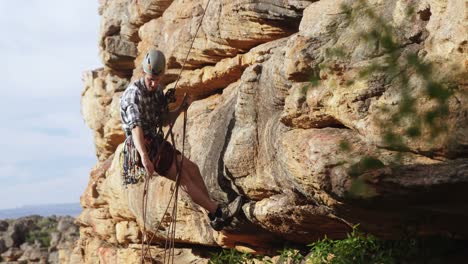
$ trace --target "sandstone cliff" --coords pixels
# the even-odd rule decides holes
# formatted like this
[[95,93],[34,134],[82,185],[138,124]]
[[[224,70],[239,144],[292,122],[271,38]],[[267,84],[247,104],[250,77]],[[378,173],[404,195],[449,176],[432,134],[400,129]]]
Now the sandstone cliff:
[[[443,76],[454,87],[445,118],[448,128],[433,141],[420,137],[402,139],[406,147],[398,167],[392,164],[400,153],[382,139],[383,124],[375,120],[390,120],[392,116],[381,108],[397,109],[401,101],[398,85],[390,75],[360,77],[358,72],[367,66],[380,63],[384,56],[361,38],[360,32],[374,25],[365,16],[350,24],[341,5],[355,2],[343,0],[299,1],[211,0],[200,30],[195,37],[207,0],[100,0],[101,34],[99,41],[104,68],[85,73],[83,77],[85,87],[81,97],[83,118],[95,134],[96,154],[99,161],[91,172],[89,184],[80,201],[84,209],[78,220],[80,227],[80,239],[71,258],[72,263],[138,263],[143,222],[141,204],[143,184],[125,189],[121,184],[119,158],[125,136],[120,126],[119,97],[130,82],[141,76],[140,59],[149,48],[161,49],[168,57],[168,72],[163,82],[172,88],[194,36],[195,42],[177,88],[178,97],[187,92],[197,99],[188,110],[187,156],[197,163],[214,198],[225,203],[237,192],[249,199],[234,227],[222,233],[215,232],[209,226],[206,214],[183,194],[179,201],[176,239],[179,243],[177,262],[184,263],[190,259],[205,262],[204,257],[189,248],[199,245],[243,248],[258,252],[271,252],[285,241],[309,243],[321,237],[342,238],[354,224],[379,236],[393,238],[408,232],[417,235],[439,234],[468,239],[467,219],[468,156],[467,148],[468,100],[466,79],[459,77],[468,71],[468,46],[466,22],[466,5],[461,1],[426,0],[422,1],[370,1],[378,16],[395,28],[401,56],[411,53],[434,65],[433,76]],[[172,189],[172,182],[159,177],[151,180],[146,227],[153,228],[160,221]],[[373,156],[383,166],[357,175],[372,195],[348,196],[355,177],[349,171],[366,156]],[[411,92],[419,109],[431,109],[432,104],[415,72],[409,72]],[[320,67],[329,60],[327,49],[343,46],[347,57],[329,69]],[[320,80],[318,86],[305,89],[313,72]],[[181,143],[182,119],[176,123],[177,141]],[[162,240],[165,232],[152,230]],[[344,141],[348,146],[346,151],[339,147]],[[413,7],[415,12],[408,16],[406,11]]]

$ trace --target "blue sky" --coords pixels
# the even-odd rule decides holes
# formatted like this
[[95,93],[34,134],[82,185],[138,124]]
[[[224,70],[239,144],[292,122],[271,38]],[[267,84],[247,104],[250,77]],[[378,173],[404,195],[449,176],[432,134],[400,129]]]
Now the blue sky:
[[14,1],[0,0],[0,31],[3,35],[0,39],[0,92],[0,110],[2,119],[0,125],[0,209],[19,207],[25,205],[77,202],[87,184],[90,170],[96,161],[92,132],[85,124],[80,113],[80,95],[83,88],[81,77],[83,71],[102,67],[98,54],[99,17],[97,0],[18,0]]

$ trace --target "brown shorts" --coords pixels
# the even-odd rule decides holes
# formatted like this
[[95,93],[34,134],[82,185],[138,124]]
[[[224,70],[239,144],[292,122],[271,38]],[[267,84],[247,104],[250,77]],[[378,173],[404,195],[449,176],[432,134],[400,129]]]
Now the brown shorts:
[[[172,164],[174,157],[174,151],[177,155],[181,154],[180,151],[174,149],[174,148],[169,142],[165,140],[161,137],[145,137],[145,142],[146,146],[149,156],[153,163],[155,171],[162,176],[166,176],[166,175]],[[160,151],[160,147],[162,150]]]
[[[172,164],[172,162],[174,159],[174,151],[177,155],[181,154],[179,150],[174,150],[174,148],[171,144],[162,138],[157,137],[155,138],[145,138],[146,144],[146,148],[151,161],[153,161],[154,169],[158,174],[165,177],[167,173]],[[160,147],[162,150],[160,151]],[[158,155],[159,152],[159,157]]]
[[[153,136],[145,136],[145,143],[146,147],[149,157],[153,163],[155,171],[162,176],[166,176],[168,171],[172,164],[174,157],[175,152],[177,155],[181,154],[180,151],[174,149],[174,147],[160,135],[155,135]],[[139,167],[143,167],[139,153],[137,153],[137,164]],[[134,147],[133,138],[131,136],[128,138],[130,146]],[[160,152],[160,147],[162,149]]]

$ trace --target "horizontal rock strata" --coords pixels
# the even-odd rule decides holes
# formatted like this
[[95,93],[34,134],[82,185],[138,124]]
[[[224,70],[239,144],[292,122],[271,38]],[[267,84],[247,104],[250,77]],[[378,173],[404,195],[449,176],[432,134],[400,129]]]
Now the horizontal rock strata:
[[[384,73],[361,77],[361,71],[372,65],[382,65],[386,58],[379,47],[364,40],[360,32],[372,28],[373,22],[364,15],[351,22],[341,6],[348,3],[355,9],[359,1],[236,1],[212,0],[205,11],[206,1],[176,0],[172,1],[149,0],[135,1],[101,1],[100,13],[102,17],[100,47],[104,67],[84,74],[85,89],[82,94],[82,115],[95,134],[96,154],[100,161],[91,172],[89,184],[81,199],[84,210],[79,219],[81,237],[72,257],[75,262],[111,261],[114,257],[133,263],[139,262],[137,244],[141,242],[143,226],[154,236],[153,245],[163,240],[169,217],[163,214],[173,189],[173,183],[161,177],[150,180],[147,218],[144,223],[141,204],[143,184],[124,188],[121,183],[120,158],[124,134],[120,126],[119,97],[128,84],[142,75],[140,61],[149,48],[161,49],[167,55],[168,69],[163,81],[167,87],[174,87],[179,101],[186,92],[197,100],[189,107],[185,155],[197,163],[213,198],[220,202],[227,202],[239,193],[249,200],[243,207],[243,213],[228,230],[218,233],[209,227],[206,214],[183,193],[178,201],[177,244],[195,248],[199,245],[249,249],[254,252],[272,252],[286,241],[306,244],[323,237],[342,238],[357,223],[364,230],[386,238],[395,238],[409,231],[417,235],[451,235],[467,240],[468,231],[462,223],[468,221],[464,191],[468,185],[467,156],[467,42],[463,1],[369,1],[379,18],[395,28],[394,37],[401,45],[397,48],[398,60],[404,60],[408,54],[416,54],[422,61],[433,64],[434,80],[452,88],[445,117],[446,129],[434,140],[428,140],[429,128],[421,127],[422,137],[401,137],[404,149],[395,148],[384,140],[384,133],[402,102],[402,89],[395,76]],[[438,105],[428,96],[424,80],[413,71],[408,71],[409,91],[421,116]],[[203,261],[201,254],[180,247],[180,257]],[[175,124],[177,146],[181,146],[182,117]],[[342,59],[330,57],[329,51],[339,46],[343,54]],[[393,127],[397,134],[403,134],[406,126]],[[188,60],[184,61],[193,38],[193,46]],[[184,63],[185,67],[176,86],[177,77]],[[406,11],[412,8],[416,11],[409,16]],[[164,228],[155,230],[160,221]]]

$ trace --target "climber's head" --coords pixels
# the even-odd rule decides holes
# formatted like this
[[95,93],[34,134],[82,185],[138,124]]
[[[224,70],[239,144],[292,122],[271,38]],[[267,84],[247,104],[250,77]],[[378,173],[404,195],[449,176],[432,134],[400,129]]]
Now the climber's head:
[[166,65],[166,60],[164,55],[161,51],[152,49],[144,56],[142,63],[142,67],[145,74],[144,81],[145,79],[145,84],[148,90],[151,91],[155,90],[159,83],[162,75],[164,74]]

